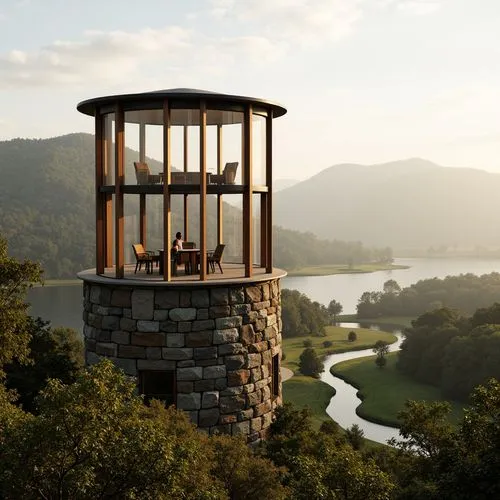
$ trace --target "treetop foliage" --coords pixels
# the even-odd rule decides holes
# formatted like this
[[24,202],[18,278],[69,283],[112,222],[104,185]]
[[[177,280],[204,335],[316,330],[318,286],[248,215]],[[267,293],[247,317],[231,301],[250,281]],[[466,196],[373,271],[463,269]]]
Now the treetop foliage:
[[330,316],[324,305],[311,301],[307,295],[303,294],[296,290],[283,289],[281,294],[282,308],[283,335],[285,338],[310,335],[315,336],[325,336],[325,326],[330,323]]
[[465,313],[471,314],[479,308],[488,307],[497,300],[500,295],[500,273],[493,272],[479,276],[469,273],[456,276],[448,276],[443,279],[436,278],[421,280],[411,286],[401,289],[395,280],[390,280],[385,283],[383,292],[365,291],[357,302],[357,313],[359,318],[375,318],[381,316],[418,316],[426,312],[445,307],[459,310]]
[[425,313],[412,322],[412,327],[405,329],[405,338],[401,346],[397,365],[400,370],[419,381],[440,387],[445,397],[465,401],[475,386],[486,383],[491,377],[500,378],[500,323],[489,323],[489,321],[500,321],[498,314],[500,304],[496,303],[488,308],[481,308],[470,317],[464,316],[455,310],[444,308]]

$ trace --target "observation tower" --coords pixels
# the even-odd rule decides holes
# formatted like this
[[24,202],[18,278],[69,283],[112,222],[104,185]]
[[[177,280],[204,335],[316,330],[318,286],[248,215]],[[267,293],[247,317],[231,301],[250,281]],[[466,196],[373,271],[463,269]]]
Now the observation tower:
[[[282,403],[281,376],[281,312],[280,279],[287,274],[273,265],[272,216],[272,168],[273,120],[287,113],[284,107],[266,100],[191,89],[170,89],[150,92],[100,97],[78,103],[77,110],[95,119],[96,267],[77,274],[84,283],[84,328],[86,361],[90,366],[106,356],[137,381],[138,389],[147,399],[158,398],[187,412],[192,422],[205,432],[247,436],[249,442],[265,438],[276,407]],[[182,232],[182,248],[172,249],[176,232]]]

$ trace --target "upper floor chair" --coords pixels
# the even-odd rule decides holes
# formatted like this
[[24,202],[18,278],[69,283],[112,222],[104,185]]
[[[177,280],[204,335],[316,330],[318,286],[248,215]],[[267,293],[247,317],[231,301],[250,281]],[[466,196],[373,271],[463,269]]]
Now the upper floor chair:
[[217,184],[235,184],[236,175],[237,169],[239,162],[228,162],[225,166],[223,171],[221,175],[213,174],[210,177],[210,182]]
[[134,162],[135,174],[136,174],[137,184],[143,185],[144,184],[156,184],[161,183],[161,175],[157,174],[151,174],[148,164],[144,162]]

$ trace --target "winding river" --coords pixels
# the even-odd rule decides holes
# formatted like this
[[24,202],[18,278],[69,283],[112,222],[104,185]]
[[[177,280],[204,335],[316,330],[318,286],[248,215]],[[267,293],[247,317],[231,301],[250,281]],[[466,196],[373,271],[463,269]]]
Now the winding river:
[[[390,427],[367,421],[356,414],[356,408],[361,404],[361,400],[357,397],[357,389],[343,380],[332,375],[330,371],[331,367],[341,362],[353,359],[374,355],[371,348],[358,351],[353,351],[331,355],[324,359],[324,364],[325,368],[321,375],[320,379],[335,389],[336,393],[331,399],[329,404],[325,412],[344,429],[356,424],[362,429],[366,438],[382,443],[386,443],[390,438],[399,438],[399,432],[397,428]],[[394,332],[398,340],[394,343],[390,345],[389,350],[394,351],[399,350],[402,340],[402,336],[401,332]],[[349,327],[357,327],[357,324],[349,324]]]

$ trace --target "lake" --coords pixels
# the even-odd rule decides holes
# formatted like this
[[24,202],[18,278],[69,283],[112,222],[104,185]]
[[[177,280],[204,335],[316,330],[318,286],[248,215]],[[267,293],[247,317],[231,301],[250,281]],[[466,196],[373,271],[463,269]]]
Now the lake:
[[356,307],[358,300],[365,291],[382,291],[384,282],[393,278],[403,288],[424,279],[435,278],[443,278],[450,275],[456,275],[468,273],[479,275],[488,274],[495,271],[500,273],[500,259],[475,259],[469,258],[451,259],[399,258],[394,260],[394,264],[411,266],[407,269],[382,271],[372,273],[354,274],[343,274],[327,276],[299,277],[287,277],[282,280],[282,287],[297,290],[305,294],[312,300],[327,305],[333,298],[343,305],[343,314],[351,314],[356,313]]
[[[348,314],[356,312],[356,304],[364,291],[382,291],[384,282],[390,279],[396,280],[402,288],[420,280],[436,277],[443,278],[449,275],[456,275],[466,273],[471,273],[479,275],[490,273],[494,271],[500,272],[500,259],[416,259],[406,258],[393,260],[395,264],[411,266],[407,269],[375,272],[371,273],[305,277],[287,277],[282,280],[282,287],[298,290],[314,300],[326,305],[333,299],[339,301],[343,306],[343,313]],[[50,320],[53,326],[67,326],[82,331],[83,327],[82,315],[83,309],[82,286],[78,285],[65,286],[38,287],[29,291],[28,300],[32,306],[30,314],[41,317],[46,320]]]

